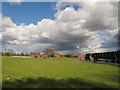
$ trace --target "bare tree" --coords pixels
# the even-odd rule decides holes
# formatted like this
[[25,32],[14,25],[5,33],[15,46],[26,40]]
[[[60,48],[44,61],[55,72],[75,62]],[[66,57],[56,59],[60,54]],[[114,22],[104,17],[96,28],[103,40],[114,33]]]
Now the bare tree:
[[116,35],[118,47],[118,50],[120,50],[120,30],[119,30],[117,35]]
[[51,48],[47,48],[42,52],[45,54],[49,55],[53,55],[54,51],[55,50]]

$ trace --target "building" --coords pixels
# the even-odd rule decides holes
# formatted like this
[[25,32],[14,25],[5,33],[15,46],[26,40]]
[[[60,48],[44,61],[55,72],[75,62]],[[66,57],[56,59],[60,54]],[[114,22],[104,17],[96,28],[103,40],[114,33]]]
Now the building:
[[[31,52],[29,56],[34,58],[38,58],[43,57],[43,58],[52,57],[51,55],[38,52]],[[62,57],[62,55],[60,53],[56,52],[52,55],[55,57]]]
[[44,58],[50,57],[50,55],[45,54],[38,52],[31,52],[30,55],[30,57],[37,58],[43,57]]
[[62,55],[60,53],[56,52],[54,52],[54,57],[62,57]]
[[30,55],[30,57],[36,58],[41,57],[41,53],[39,52],[31,52]]
[[51,57],[50,55],[45,54],[41,54],[40,57],[44,58]]
[[81,54],[77,54],[73,56],[75,57],[73,58],[79,58],[80,60],[84,60],[85,56],[86,55]]

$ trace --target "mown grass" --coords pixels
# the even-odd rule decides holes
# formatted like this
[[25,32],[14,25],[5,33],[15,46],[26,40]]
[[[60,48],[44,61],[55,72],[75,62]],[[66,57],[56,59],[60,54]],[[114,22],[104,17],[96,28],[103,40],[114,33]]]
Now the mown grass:
[[[50,58],[19,58],[7,57],[3,57],[2,60],[2,70],[3,70],[2,74],[3,86],[6,87],[8,86],[13,87],[17,86],[18,88],[21,84],[21,87],[23,86],[22,84],[24,84],[24,87],[29,87],[27,86],[34,87],[50,87],[52,82],[52,87],[72,87],[73,84],[73,87],[87,87],[94,88],[92,87],[109,88],[117,88],[118,86],[118,68],[116,65],[100,64],[93,63],[80,61],[74,60],[67,58],[54,58],[56,57]],[[26,84],[30,82],[29,80],[33,81],[32,85],[28,85]],[[44,84],[42,83],[45,82]],[[40,84],[41,83],[43,84]]]

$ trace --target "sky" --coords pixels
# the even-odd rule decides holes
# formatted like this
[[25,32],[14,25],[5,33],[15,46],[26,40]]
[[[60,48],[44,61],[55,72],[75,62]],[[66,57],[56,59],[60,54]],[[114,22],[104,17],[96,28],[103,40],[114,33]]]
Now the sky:
[[35,2],[29,2],[29,5],[28,2],[24,2],[20,4],[22,5],[12,5],[9,3],[5,2],[1,5],[3,5],[2,10],[3,10],[3,14],[4,16],[8,16],[12,18],[10,19],[14,20],[12,21],[18,25],[22,24],[20,23],[28,24],[32,23],[37,24],[37,22],[42,20],[44,18],[49,18],[54,19],[54,11],[52,7],[53,6],[55,5],[51,2],[50,3],[44,2],[39,2],[41,3]]
[[72,53],[70,54],[85,53],[93,53],[100,52],[113,51],[117,50],[117,41],[115,37],[118,31],[118,18],[117,13],[118,15],[118,9],[117,2],[86,2],[33,2],[19,2],[15,3],[7,2],[3,2],[2,5],[2,31],[0,34],[2,37],[0,39],[2,42],[2,49],[12,49],[16,52],[41,52],[46,48],[54,48],[54,50],[59,52],[63,54]]

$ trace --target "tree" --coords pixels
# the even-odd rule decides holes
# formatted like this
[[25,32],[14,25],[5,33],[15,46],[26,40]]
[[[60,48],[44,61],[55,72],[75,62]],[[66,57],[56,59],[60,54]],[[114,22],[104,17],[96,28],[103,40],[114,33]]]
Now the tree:
[[8,50],[6,49],[3,51],[6,52]]
[[5,56],[10,56],[10,54],[11,53],[7,52],[6,51]]
[[43,52],[45,54],[49,55],[53,55],[54,53],[54,49],[50,48],[46,48]]
[[15,54],[14,51],[15,50],[9,49],[5,49],[2,53],[3,56],[11,56]]
[[24,56],[24,53],[21,53],[21,56]]
[[26,56],[29,56],[29,54],[27,53],[23,54]]
[[120,31],[119,29],[118,36],[118,47],[120,50]]
[[116,35],[118,47],[119,51],[120,49],[120,30],[119,30],[117,35]]
[[74,56],[70,54],[65,54],[67,55],[63,55],[68,58],[72,58]]

